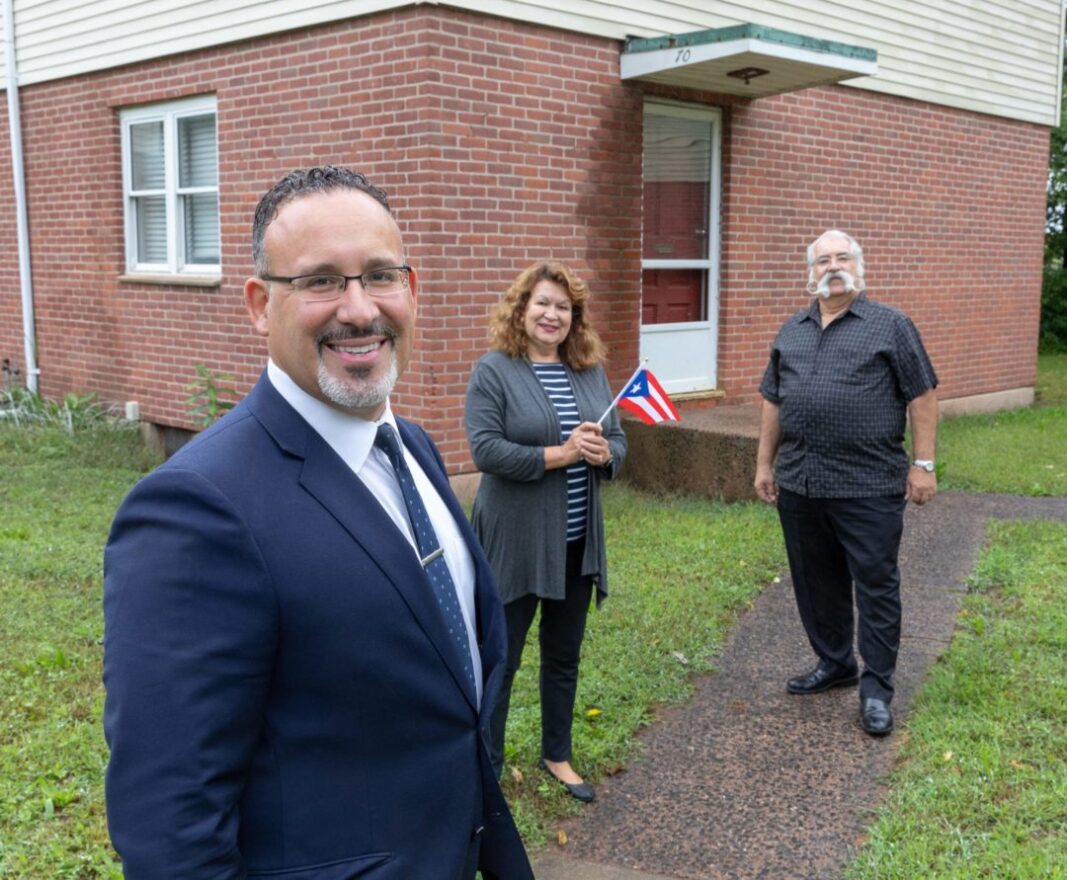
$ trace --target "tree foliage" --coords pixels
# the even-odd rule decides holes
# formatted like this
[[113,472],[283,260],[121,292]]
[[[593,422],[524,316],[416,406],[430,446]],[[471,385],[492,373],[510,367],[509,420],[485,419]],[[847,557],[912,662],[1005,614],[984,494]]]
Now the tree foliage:
[[1044,272],[1041,309],[1041,347],[1047,351],[1067,351],[1067,76],[1065,76],[1060,125],[1052,131],[1050,141]]

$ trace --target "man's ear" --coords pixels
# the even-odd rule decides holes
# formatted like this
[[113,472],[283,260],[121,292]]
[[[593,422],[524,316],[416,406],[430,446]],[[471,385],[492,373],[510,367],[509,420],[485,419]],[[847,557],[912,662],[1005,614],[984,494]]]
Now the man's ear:
[[247,279],[244,285],[244,299],[253,326],[258,334],[262,336],[269,336],[269,293],[268,282],[254,276]]

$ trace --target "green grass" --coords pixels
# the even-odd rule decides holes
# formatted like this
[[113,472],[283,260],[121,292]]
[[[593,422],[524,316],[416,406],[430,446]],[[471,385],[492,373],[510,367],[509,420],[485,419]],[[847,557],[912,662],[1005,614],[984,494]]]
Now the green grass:
[[996,523],[990,527],[991,544],[981,557],[950,649],[931,672],[913,708],[888,796],[848,877],[857,880],[1000,878],[1031,880],[1067,877],[1067,532],[1067,525],[1056,523]]
[[[0,877],[21,880],[119,878],[119,867],[107,841],[102,781],[107,756],[102,733],[100,562],[109,522],[125,490],[154,463],[131,432],[93,430],[69,436],[58,427],[19,431],[0,424],[0,692]],[[618,768],[633,749],[633,733],[652,718],[656,707],[688,698],[691,672],[708,670],[732,618],[785,564],[775,513],[762,505],[724,505],[706,501],[652,498],[618,485],[606,491],[612,595],[600,611],[591,614],[585,649],[575,739],[581,769],[595,779]],[[517,817],[533,849],[545,841],[554,819],[572,810],[575,804],[538,772],[539,712],[536,694],[537,643],[531,645],[517,680],[507,758],[524,780],[505,779]]]
[[[21,430],[0,423],[0,877],[21,880],[119,878],[119,867],[107,841],[102,782],[106,753],[102,733],[100,558],[111,517],[124,491],[155,462],[131,432],[96,428],[69,435],[61,425]],[[999,544],[984,557],[951,654],[919,701],[899,780],[852,877],[1038,877],[1053,857],[1064,861],[1064,721],[1065,539],[1055,528],[1026,526],[996,530]],[[775,512],[761,505],[652,497],[615,485],[605,492],[612,594],[600,611],[592,612],[584,650],[575,729],[575,764],[594,781],[617,770],[633,755],[635,732],[654,718],[657,708],[687,700],[692,673],[710,669],[732,620],[786,564]],[[946,465],[942,486],[1033,494],[1066,494],[1063,442],[1067,394],[1067,355],[1045,355],[1037,383],[1041,406],[1019,413],[945,420],[939,457]],[[556,820],[581,808],[536,768],[539,739],[536,624],[516,684],[507,748],[505,788],[526,839],[534,850],[553,837]],[[907,868],[904,850],[927,854]],[[944,704],[951,715],[924,717]]]
[[0,876],[7,878],[116,878],[121,875],[107,841],[103,804],[102,774],[107,755],[100,726],[102,699],[100,676],[102,624],[100,612],[100,555],[112,513],[129,485],[153,463],[135,431],[99,430],[71,437],[57,428],[20,431],[0,427],[0,645]]
[[[634,733],[654,717],[656,707],[685,701],[691,694],[691,674],[710,670],[732,620],[786,564],[776,512],[761,504],[726,505],[702,500],[652,497],[621,486],[609,486],[604,493],[611,593],[599,611],[591,611],[583,651],[574,729],[574,764],[580,773],[594,781],[621,768],[634,749]],[[516,681],[507,731],[504,788],[526,841],[535,850],[554,835],[552,821],[581,807],[536,767],[540,751],[540,716],[537,692],[538,656],[535,620]]]
[[1036,399],[1039,405],[1062,405],[1067,404],[1067,352],[1060,353],[1047,353],[1039,355],[1038,370],[1036,385]]
[[941,489],[993,492],[1034,496],[1067,495],[1067,405],[1016,410],[987,415],[965,416],[942,420],[939,428],[938,449],[940,484]]
[[963,416],[941,420],[938,433],[939,480],[941,488],[1034,496],[1067,495],[1067,354],[1046,354],[1040,356],[1036,391],[1038,406],[986,415]]

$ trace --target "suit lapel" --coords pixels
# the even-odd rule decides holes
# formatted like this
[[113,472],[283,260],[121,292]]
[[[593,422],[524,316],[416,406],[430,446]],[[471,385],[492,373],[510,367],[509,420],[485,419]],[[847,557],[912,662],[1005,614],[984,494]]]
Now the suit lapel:
[[303,460],[300,483],[337,521],[375,562],[385,577],[399,593],[420,627],[433,645],[473,709],[477,710],[476,698],[468,682],[425,573],[414,550],[386,513],[377,500],[318,433],[284,401],[264,376],[248,398],[252,410],[282,448]]

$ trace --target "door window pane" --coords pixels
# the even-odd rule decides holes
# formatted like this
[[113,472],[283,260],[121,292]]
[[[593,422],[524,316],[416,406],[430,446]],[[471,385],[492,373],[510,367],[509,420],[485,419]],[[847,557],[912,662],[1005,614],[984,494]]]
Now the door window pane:
[[708,237],[713,128],[708,120],[645,113],[644,126],[643,179],[643,259],[706,259],[709,251]]

